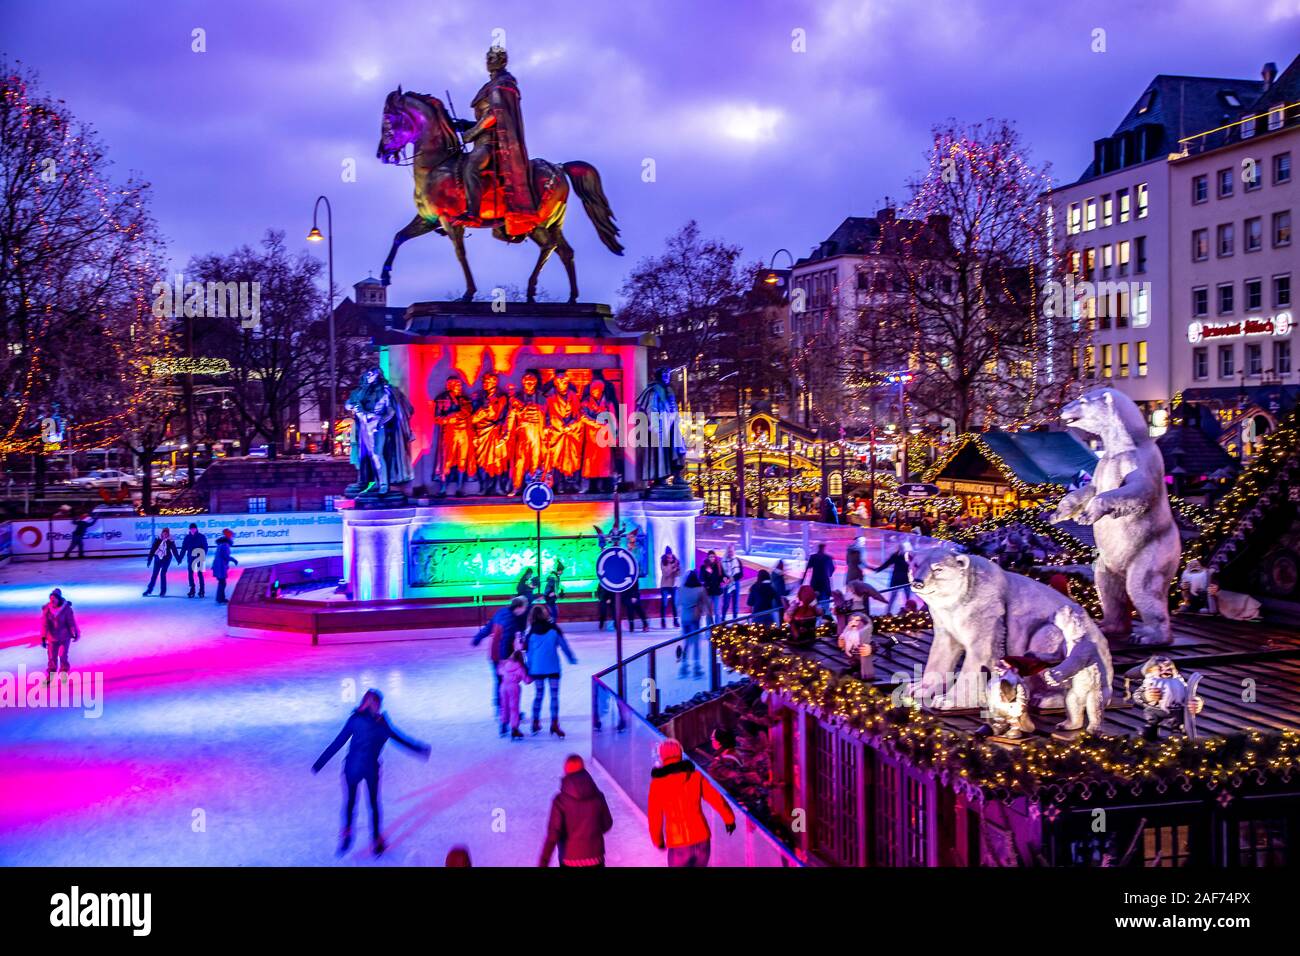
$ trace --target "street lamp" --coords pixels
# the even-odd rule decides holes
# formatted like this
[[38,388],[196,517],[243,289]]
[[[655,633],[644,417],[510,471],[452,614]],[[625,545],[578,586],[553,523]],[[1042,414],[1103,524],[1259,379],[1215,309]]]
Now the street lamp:
[[[327,241],[328,279],[328,391],[327,452],[330,456],[334,455],[337,386],[336,339],[334,308],[332,207],[326,195],[321,195],[317,199],[313,208],[313,224],[306,237],[307,241],[314,242]],[[328,236],[323,236],[318,226],[318,211],[322,202],[324,202],[327,214],[327,224]]]
[[[746,497],[746,482],[744,458],[745,442],[745,425],[742,413],[742,396],[741,379],[737,377],[736,390],[737,449],[735,457],[738,482],[738,489],[737,516],[743,519],[746,515],[747,506]],[[739,369],[718,378],[718,383],[739,375]]]
[[906,417],[905,392],[906,385],[914,379],[913,373],[905,370],[901,370],[890,373],[886,376],[886,383],[898,385],[899,403],[899,439],[900,459],[899,484],[907,483],[908,478],[907,445],[908,431]]

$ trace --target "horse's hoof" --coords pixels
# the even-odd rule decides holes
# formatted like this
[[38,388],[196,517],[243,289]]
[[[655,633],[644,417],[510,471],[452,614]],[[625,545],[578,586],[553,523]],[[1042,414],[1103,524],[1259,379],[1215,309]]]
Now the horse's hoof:
[[567,301],[569,304],[573,304],[577,303],[578,299],[577,295],[571,295]]
[[381,285],[384,287],[388,287],[390,284],[390,279],[389,274],[385,273],[381,275]]

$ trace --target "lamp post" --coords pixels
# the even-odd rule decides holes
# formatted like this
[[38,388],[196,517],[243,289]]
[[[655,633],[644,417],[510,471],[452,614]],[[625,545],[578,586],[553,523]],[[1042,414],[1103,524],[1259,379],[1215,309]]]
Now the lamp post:
[[890,373],[886,378],[887,383],[898,385],[899,407],[899,447],[900,451],[899,474],[899,484],[907,483],[908,477],[907,446],[907,428],[905,394],[906,385],[914,379],[912,372],[901,370]]
[[[313,224],[306,238],[312,242],[327,241],[328,281],[328,391],[327,452],[330,456],[334,455],[336,412],[337,384],[336,331],[334,311],[332,207],[326,195],[319,195],[313,208]],[[327,236],[322,236],[318,226],[318,211],[322,202],[324,202],[327,214]]]

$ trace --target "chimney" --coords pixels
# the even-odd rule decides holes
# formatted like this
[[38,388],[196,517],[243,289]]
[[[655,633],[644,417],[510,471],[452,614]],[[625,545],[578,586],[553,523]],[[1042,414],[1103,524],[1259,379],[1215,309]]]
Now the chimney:
[[1265,92],[1271,89],[1278,73],[1278,68],[1276,63],[1271,61],[1264,64],[1261,73]]

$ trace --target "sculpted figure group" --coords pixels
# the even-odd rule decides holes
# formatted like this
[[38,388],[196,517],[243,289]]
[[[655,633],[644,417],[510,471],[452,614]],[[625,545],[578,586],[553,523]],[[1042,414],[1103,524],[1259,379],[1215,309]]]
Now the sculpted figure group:
[[503,385],[496,372],[485,372],[478,393],[472,397],[464,379],[457,374],[450,375],[434,401],[435,447],[434,477],[440,494],[466,495],[470,483],[477,482],[480,495],[509,495],[519,493],[529,482],[549,481],[557,493],[611,492],[614,481],[613,445],[616,439],[616,411],[610,384],[597,373],[581,391],[565,369],[557,369],[544,384],[541,373],[531,369],[523,373],[519,385]]

